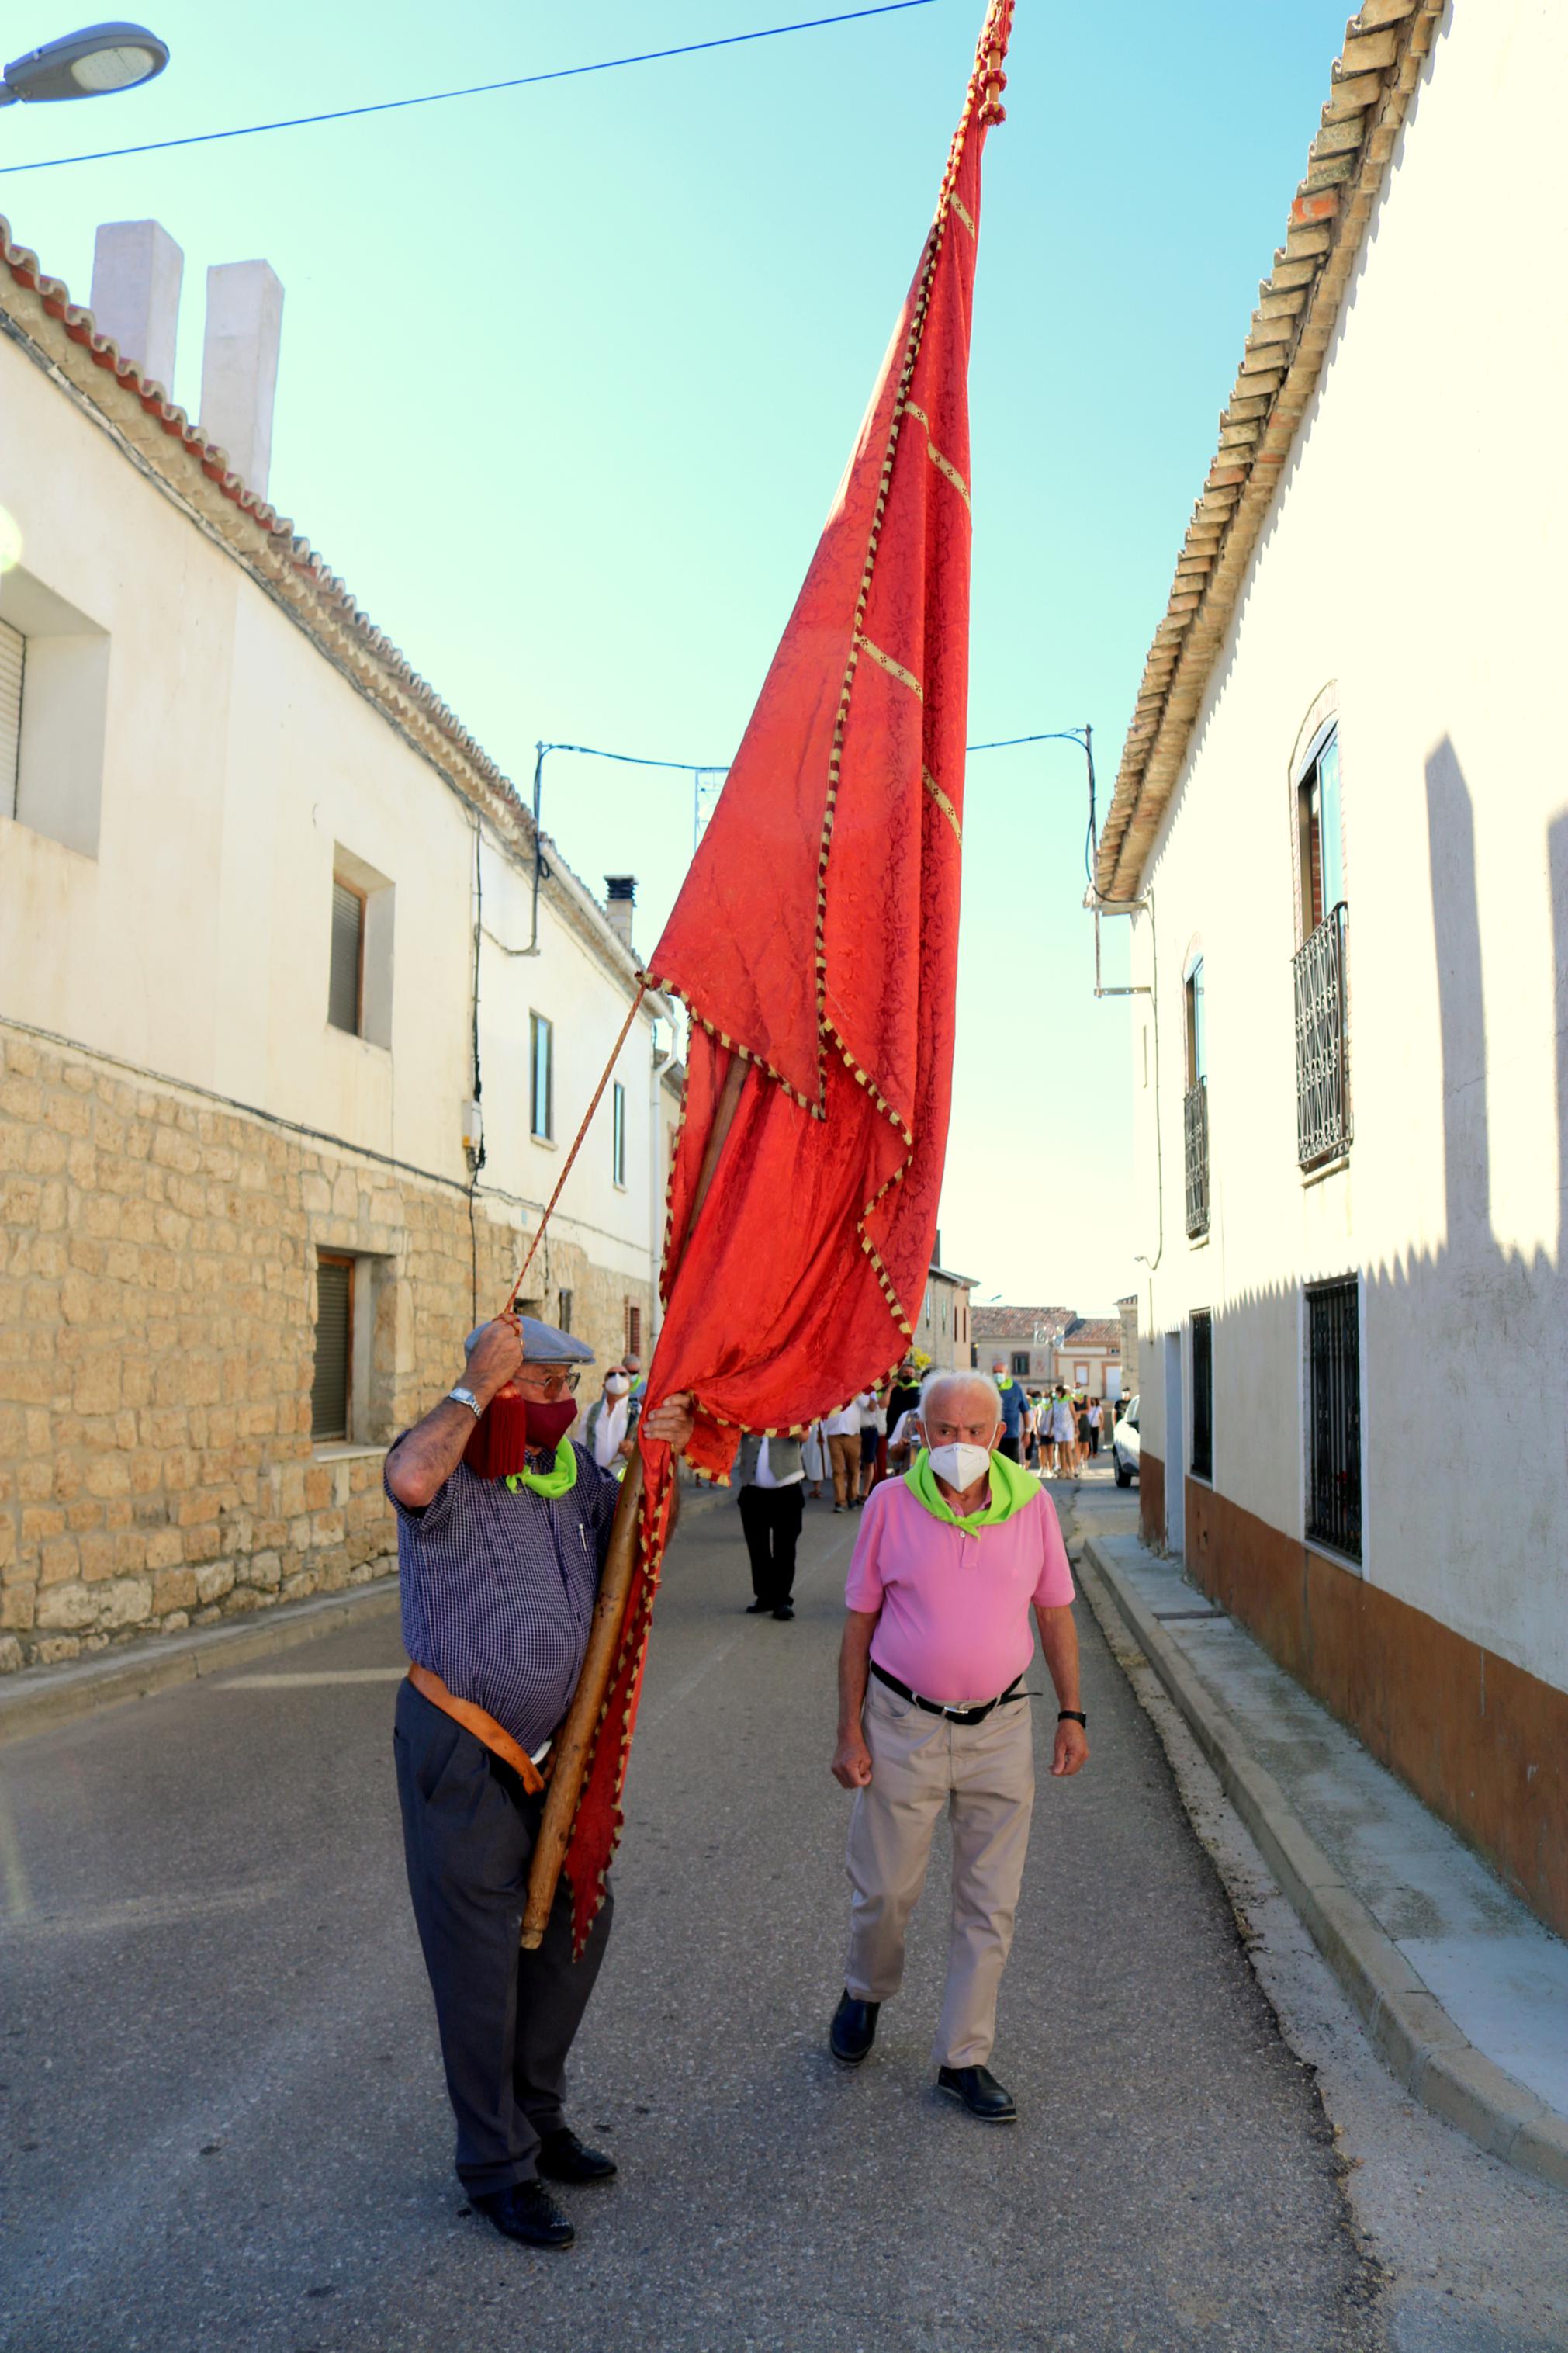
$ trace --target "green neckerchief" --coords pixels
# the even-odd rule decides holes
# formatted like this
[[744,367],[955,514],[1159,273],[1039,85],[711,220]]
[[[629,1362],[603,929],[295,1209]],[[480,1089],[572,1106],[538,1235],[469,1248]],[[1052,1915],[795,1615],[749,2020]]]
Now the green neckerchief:
[[1011,1376],[997,1375],[994,1377],[998,1389],[1005,1392],[1013,1386],[1013,1380]]
[[526,1469],[520,1474],[508,1475],[504,1482],[513,1494],[525,1487],[547,1500],[555,1500],[572,1491],[576,1482],[578,1468],[576,1452],[568,1437],[563,1437],[558,1445],[552,1468],[546,1472],[535,1472]]
[[921,1449],[903,1482],[925,1510],[934,1518],[956,1525],[967,1534],[977,1535],[983,1526],[1005,1522],[1038,1497],[1042,1492],[1034,1476],[1005,1456],[992,1453],[989,1471],[990,1501],[984,1508],[962,1517],[953,1512],[941,1493],[931,1468],[929,1450]]

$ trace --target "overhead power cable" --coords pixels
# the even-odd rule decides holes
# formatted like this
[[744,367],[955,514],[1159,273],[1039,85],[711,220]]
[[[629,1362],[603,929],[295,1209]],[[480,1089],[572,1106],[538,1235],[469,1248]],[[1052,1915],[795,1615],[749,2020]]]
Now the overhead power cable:
[[809,20],[801,20],[679,45],[649,52],[637,53],[407,98],[336,109],[311,115],[264,122],[0,167],[0,176],[25,171],[41,171],[313,126],[523,88],[700,53],[932,5],[932,0],[879,0],[878,4]]

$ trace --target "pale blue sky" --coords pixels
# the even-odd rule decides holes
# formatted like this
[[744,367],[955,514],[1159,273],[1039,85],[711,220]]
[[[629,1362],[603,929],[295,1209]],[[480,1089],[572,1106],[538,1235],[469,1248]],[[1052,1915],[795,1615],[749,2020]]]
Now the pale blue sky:
[[[810,555],[924,234],[982,13],[981,0],[937,0],[900,15],[439,108],[64,171],[0,176],[0,212],[85,302],[97,221],[155,215],[186,250],[186,298],[176,396],[197,407],[203,277],[209,263],[266,255],[287,289],[270,495],[525,791],[538,737],[715,762],[731,754]],[[972,740],[1094,723],[1103,801],[1261,275],[1279,240],[1342,32],[1346,0],[1135,0],[1088,10],[1019,0],[1005,126],[989,142],[973,368],[974,535]],[[944,1257],[994,1294],[1102,1310],[1134,1283],[1125,1005],[1092,999],[1092,932],[1081,910],[1085,802],[1081,756],[1058,744],[975,758],[969,771],[955,1106],[942,1219]],[[480,0],[304,6],[301,0],[137,0],[174,54],[160,83],[113,101],[0,112],[0,164],[373,100],[712,36],[816,13],[785,0],[605,0],[588,12]],[[593,888],[609,869],[641,876],[638,944],[651,946],[690,850],[688,781],[562,758],[547,766],[546,824]],[[5,10],[8,56],[79,21],[60,0]]]

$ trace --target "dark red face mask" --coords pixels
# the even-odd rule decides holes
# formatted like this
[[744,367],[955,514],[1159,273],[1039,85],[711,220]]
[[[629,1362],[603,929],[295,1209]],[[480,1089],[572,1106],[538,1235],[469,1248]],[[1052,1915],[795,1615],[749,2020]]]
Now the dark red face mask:
[[521,1475],[525,1469],[527,1448],[553,1454],[577,1415],[577,1403],[574,1395],[551,1402],[499,1395],[479,1419],[464,1451],[464,1461],[476,1475],[489,1480]]

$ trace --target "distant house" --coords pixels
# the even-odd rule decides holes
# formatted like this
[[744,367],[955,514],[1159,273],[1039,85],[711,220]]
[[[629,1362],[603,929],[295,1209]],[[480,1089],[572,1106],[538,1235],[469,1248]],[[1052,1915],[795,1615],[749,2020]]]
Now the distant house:
[[1119,1398],[1122,1392],[1122,1372],[1121,1357],[1121,1325],[1118,1318],[1086,1319],[1075,1317],[1058,1341],[1056,1378],[1073,1391],[1095,1398]]
[[949,1367],[969,1364],[972,1342],[969,1296],[976,1280],[956,1272],[942,1265],[942,1237],[939,1229],[920,1314],[914,1325],[914,1345],[927,1356],[933,1366]]
[[1000,1360],[1011,1376],[1032,1387],[1047,1387],[1060,1383],[1097,1398],[1121,1395],[1121,1324],[1114,1319],[1084,1319],[1070,1306],[1016,1306],[990,1304],[973,1309],[973,1337],[971,1362],[984,1371]]

